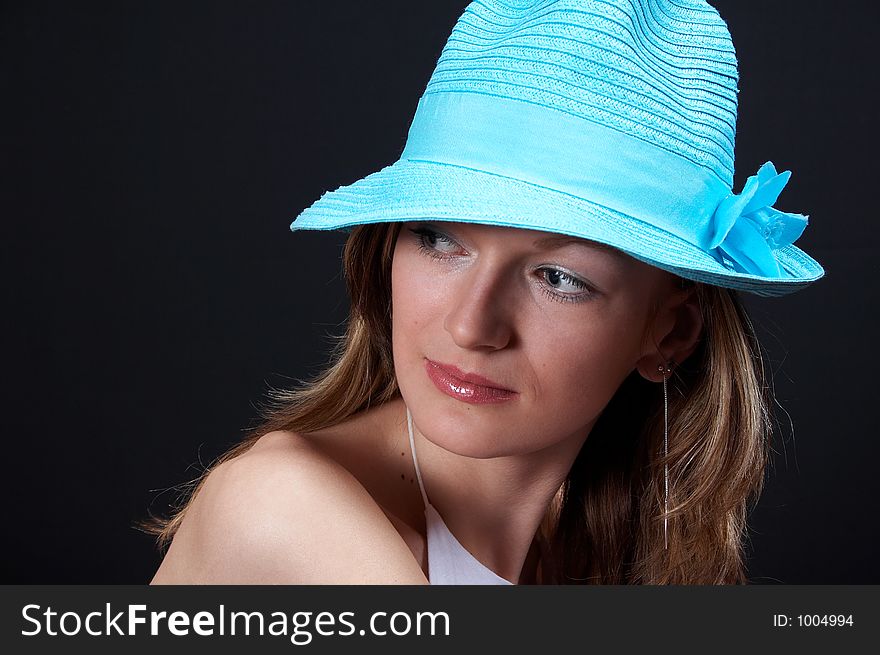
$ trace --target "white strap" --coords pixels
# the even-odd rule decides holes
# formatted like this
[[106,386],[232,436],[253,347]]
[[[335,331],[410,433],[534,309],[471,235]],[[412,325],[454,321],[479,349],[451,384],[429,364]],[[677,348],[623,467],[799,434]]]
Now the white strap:
[[420,489],[423,499],[425,507],[429,506],[429,502],[425,490],[416,455],[414,441],[412,425],[412,419],[410,411],[408,407],[406,407],[407,421],[411,450],[415,469]]

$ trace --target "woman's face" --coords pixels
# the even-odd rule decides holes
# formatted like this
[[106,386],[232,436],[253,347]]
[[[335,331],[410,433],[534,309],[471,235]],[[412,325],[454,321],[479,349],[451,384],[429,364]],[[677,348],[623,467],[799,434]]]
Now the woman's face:
[[[464,223],[420,221],[404,223],[395,246],[392,268],[392,335],[395,369],[401,391],[422,432],[436,444],[460,455],[481,458],[534,452],[568,438],[583,438],[618,388],[643,356],[657,352],[649,330],[654,303],[672,288],[674,276],[600,244],[546,232]],[[493,384],[472,384],[458,378],[463,374],[482,376]]]

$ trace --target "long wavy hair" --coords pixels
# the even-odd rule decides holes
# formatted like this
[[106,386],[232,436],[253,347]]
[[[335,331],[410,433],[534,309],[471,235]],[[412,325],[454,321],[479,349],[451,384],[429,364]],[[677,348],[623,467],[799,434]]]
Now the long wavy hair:
[[[705,327],[695,352],[675,369],[668,382],[668,457],[663,456],[664,427],[663,397],[658,384],[646,381],[634,370],[611,399],[583,445],[569,473],[548,508],[537,535],[540,552],[540,584],[746,584],[744,545],[748,512],[761,493],[770,450],[772,393],[765,375],[762,352],[751,323],[736,291],[682,280],[683,285],[693,284]],[[401,223],[359,225],[351,232],[344,247],[343,264],[351,305],[346,331],[333,346],[329,367],[295,389],[270,389],[259,408],[259,424],[247,430],[244,439],[209,465],[198,479],[180,486],[181,493],[169,518],[152,516],[137,526],[156,536],[159,549],[166,549],[207,477],[215,466],[245,453],[262,435],[278,430],[306,433],[337,424],[354,414],[399,397],[391,346],[391,262]],[[664,465],[669,479],[668,533],[664,535]]]

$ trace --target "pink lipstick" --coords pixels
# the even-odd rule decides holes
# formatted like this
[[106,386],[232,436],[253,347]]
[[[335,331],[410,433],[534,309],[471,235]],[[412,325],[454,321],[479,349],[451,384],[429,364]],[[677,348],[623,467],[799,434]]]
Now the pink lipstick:
[[444,393],[459,400],[473,404],[484,404],[505,402],[515,397],[517,392],[492,385],[496,383],[481,376],[463,373],[454,366],[443,365],[426,358],[425,367],[428,376],[437,388]]

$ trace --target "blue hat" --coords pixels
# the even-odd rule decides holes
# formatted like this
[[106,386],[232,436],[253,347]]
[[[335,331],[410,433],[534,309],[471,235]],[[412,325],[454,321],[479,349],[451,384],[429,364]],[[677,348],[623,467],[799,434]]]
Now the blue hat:
[[691,280],[777,297],[803,288],[824,275],[821,265],[793,244],[807,225],[807,216],[782,212],[773,207],[790,176],[767,163],[736,193],[732,192],[738,77],[736,56],[726,23],[705,0],[478,0],[469,4],[455,25],[415,113],[403,153],[396,162],[360,180],[325,194],[296,218],[290,229],[347,229],[357,224],[417,220],[471,222],[562,233],[608,244],[640,260]]

